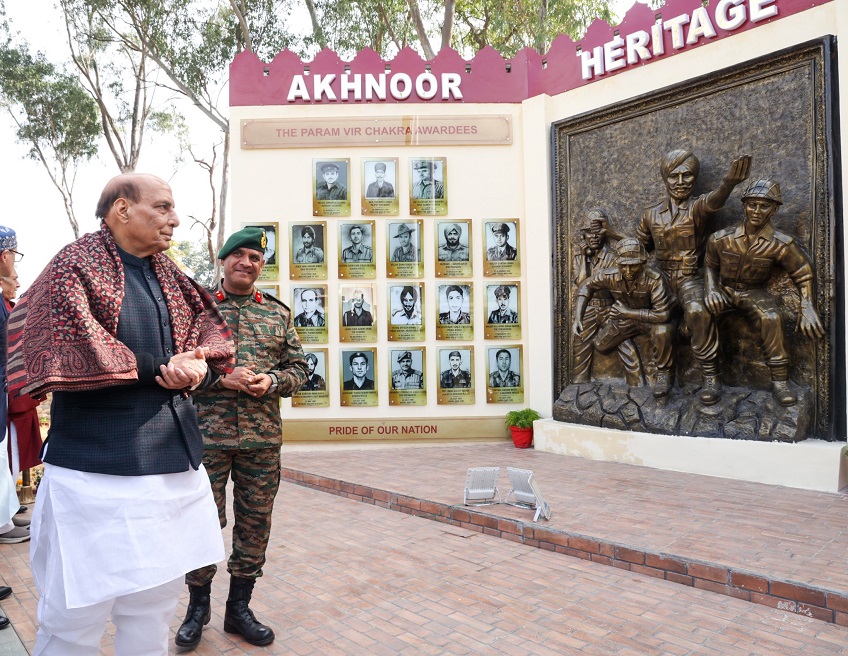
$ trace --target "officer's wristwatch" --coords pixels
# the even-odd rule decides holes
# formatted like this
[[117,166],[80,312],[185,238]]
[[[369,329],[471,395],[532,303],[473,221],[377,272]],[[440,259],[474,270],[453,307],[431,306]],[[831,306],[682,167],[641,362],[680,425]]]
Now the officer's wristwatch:
[[278,380],[277,376],[273,373],[268,373],[268,375],[271,379],[271,384],[269,388],[268,387],[268,392],[271,392],[276,390],[278,386]]

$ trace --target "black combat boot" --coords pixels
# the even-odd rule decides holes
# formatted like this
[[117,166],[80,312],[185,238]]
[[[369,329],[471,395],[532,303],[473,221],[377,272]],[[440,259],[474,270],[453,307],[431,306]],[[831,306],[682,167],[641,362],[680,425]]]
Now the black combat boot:
[[186,615],[182,624],[176,633],[175,644],[184,651],[192,649],[201,641],[203,626],[209,623],[211,616],[211,604],[210,600],[211,582],[201,586],[189,586],[190,596]]
[[231,577],[229,595],[226,604],[226,611],[224,619],[224,632],[240,634],[248,643],[259,646],[267,645],[273,642],[275,638],[273,630],[257,621],[253,613],[248,606],[256,579],[250,579]]

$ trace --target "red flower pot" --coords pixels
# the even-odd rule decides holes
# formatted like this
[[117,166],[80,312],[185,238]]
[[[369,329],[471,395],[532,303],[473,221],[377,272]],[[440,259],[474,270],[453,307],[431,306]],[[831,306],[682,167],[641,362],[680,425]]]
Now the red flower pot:
[[522,428],[514,426],[509,426],[513,441],[516,448],[528,448],[532,445],[533,433],[533,427],[526,428]]

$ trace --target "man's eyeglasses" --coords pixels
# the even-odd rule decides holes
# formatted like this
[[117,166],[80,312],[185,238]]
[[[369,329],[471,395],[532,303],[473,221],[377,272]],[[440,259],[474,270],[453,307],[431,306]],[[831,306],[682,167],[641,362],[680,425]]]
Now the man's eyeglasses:
[[15,257],[14,262],[19,262],[23,259],[24,255],[24,254],[9,248],[10,252],[14,253]]

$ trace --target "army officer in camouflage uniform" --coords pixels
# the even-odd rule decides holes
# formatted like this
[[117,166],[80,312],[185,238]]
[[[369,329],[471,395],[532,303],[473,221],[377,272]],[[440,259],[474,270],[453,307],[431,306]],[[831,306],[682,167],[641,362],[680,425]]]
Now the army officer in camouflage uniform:
[[[236,369],[205,390],[194,394],[204,445],[203,463],[209,476],[222,527],[226,524],[225,491],[228,478],[233,479],[233,550],[228,562],[230,588],[224,619],[224,631],[241,635],[252,645],[268,645],[275,639],[272,629],[258,622],[248,606],[256,578],[261,577],[270,530],[273,505],[280,481],[281,420],[279,400],[296,392],[306,381],[308,368],[289,308],[271,295],[257,290],[254,285],[263,267],[264,233],[258,228],[246,228],[233,234],[219,252],[224,278],[217,290],[213,290],[220,310],[232,331],[236,349]],[[203,626],[210,621],[210,591],[217,566],[211,565],[186,574],[190,597],[186,618],[176,634],[176,645],[192,649],[200,640]]]

